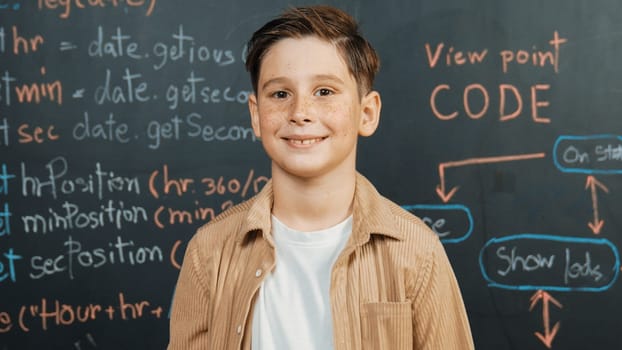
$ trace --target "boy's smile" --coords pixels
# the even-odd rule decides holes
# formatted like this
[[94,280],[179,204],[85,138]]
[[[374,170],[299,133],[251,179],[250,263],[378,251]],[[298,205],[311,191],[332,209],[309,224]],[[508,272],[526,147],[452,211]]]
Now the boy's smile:
[[299,135],[301,136],[295,136],[283,138],[286,140],[296,147],[302,146],[305,147],[322,141],[328,137],[316,137],[304,135]]
[[[378,94],[373,92],[361,99],[357,83],[336,46],[316,37],[284,38],[270,47],[262,60],[256,95],[251,96],[249,103],[253,128],[257,136],[261,138],[264,147],[272,160],[274,176],[286,174],[301,178],[313,178],[337,172],[341,169],[355,169],[357,135],[371,135],[376,128],[380,102]],[[370,111],[369,100],[377,103],[376,110]]]

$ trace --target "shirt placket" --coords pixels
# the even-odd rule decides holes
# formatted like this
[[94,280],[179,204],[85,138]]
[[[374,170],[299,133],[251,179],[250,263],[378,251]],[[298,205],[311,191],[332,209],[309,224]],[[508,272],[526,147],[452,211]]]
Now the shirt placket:
[[354,326],[350,317],[352,312],[351,307],[352,300],[347,300],[354,296],[351,293],[349,286],[358,284],[358,281],[353,280],[349,281],[349,271],[348,262],[355,249],[353,242],[349,242],[337,259],[333,267],[331,278],[330,293],[333,327],[333,341],[335,350],[350,350],[353,346],[353,333],[351,327]]
[[262,241],[257,243],[257,246],[252,248],[258,251],[250,253],[250,259],[245,265],[245,269],[241,275],[242,280],[240,284],[241,288],[237,299],[240,303],[244,302],[247,304],[243,307],[233,307],[237,314],[233,316],[232,330],[232,343],[236,344],[235,349],[239,349],[246,348],[250,348],[250,341],[252,321],[252,312],[256,296],[263,281],[267,275],[274,267],[274,250],[261,238],[256,238]]

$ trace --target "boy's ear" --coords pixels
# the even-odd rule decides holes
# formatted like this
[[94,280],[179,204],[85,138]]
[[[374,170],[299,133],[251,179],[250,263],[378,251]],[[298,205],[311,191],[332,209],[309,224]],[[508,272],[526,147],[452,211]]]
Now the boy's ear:
[[361,118],[359,128],[359,135],[364,136],[370,136],[374,133],[378,126],[380,117],[381,105],[382,105],[380,95],[377,91],[370,91],[367,95],[363,97],[362,101]]
[[251,118],[251,122],[252,128],[256,137],[259,138],[261,137],[258,108],[256,95],[253,93],[249,95],[248,106]]

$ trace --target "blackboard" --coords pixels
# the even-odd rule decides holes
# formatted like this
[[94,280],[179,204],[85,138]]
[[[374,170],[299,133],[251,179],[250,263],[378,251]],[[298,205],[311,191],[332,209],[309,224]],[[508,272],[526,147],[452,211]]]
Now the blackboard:
[[[291,4],[277,1],[37,0],[33,1],[4,0],[0,6],[0,349],[163,349],[167,343],[170,306],[185,245],[196,229],[215,215],[255,194],[269,178],[269,162],[251,131],[246,104],[251,87],[243,65],[245,42],[254,29]],[[441,237],[461,286],[477,349],[621,349],[619,328],[622,305],[619,248],[622,243],[622,102],[622,34],[622,3],[615,1],[387,1],[330,1],[355,16],[383,59],[376,86],[383,98],[382,121],[376,136],[360,141],[358,169],[375,183],[381,193],[424,219]]]

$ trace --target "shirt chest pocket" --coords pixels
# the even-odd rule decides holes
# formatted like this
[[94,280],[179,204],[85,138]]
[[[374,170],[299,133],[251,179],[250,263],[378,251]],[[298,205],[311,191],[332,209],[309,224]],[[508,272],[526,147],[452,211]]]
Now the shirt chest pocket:
[[410,300],[405,302],[383,302],[365,303],[361,304],[361,325],[362,345],[363,349],[371,349],[378,350],[387,349],[396,350],[413,348],[412,307]]

